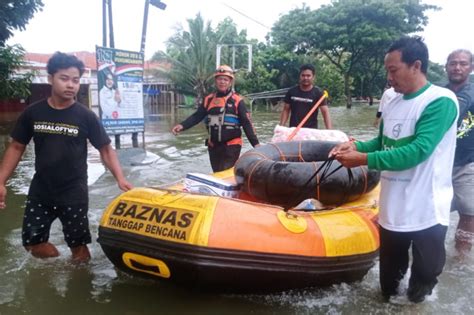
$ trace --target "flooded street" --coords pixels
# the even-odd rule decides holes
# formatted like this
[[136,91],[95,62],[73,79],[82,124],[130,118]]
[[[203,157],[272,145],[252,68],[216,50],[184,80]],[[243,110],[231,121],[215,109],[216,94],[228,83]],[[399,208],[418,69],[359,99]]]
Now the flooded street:
[[[62,256],[46,260],[33,259],[23,248],[21,242],[21,228],[24,203],[29,183],[34,173],[34,160],[33,149],[30,144],[22,161],[8,184],[7,208],[0,211],[0,315],[13,314],[400,314],[474,314],[474,253],[470,254],[463,263],[459,262],[454,247],[454,232],[458,216],[453,212],[447,239],[447,262],[439,284],[425,303],[410,304],[404,295],[398,296],[389,303],[384,303],[380,297],[378,264],[373,267],[361,282],[337,285],[327,288],[314,288],[263,295],[233,295],[203,292],[176,287],[169,284],[133,277],[117,271],[104,254],[96,240],[99,222],[104,209],[120,192],[110,172],[106,172],[100,162],[98,152],[91,148],[89,161],[90,203],[89,218],[93,241],[90,246],[92,257],[90,264],[76,267],[70,263],[70,252],[65,244],[59,221],[54,222],[51,232],[50,241],[57,246]],[[172,126],[190,114],[190,110],[180,110],[178,117],[162,116],[146,124],[146,163],[124,163],[123,168],[128,180],[137,187],[146,186],[153,187],[179,180],[188,172],[210,173],[211,169],[204,141],[206,136],[203,126],[197,126],[175,137],[169,131]],[[331,107],[334,128],[343,130],[349,135],[362,140],[368,139],[376,134],[376,129],[372,126],[377,106],[355,105],[351,110],[341,107]],[[261,143],[269,142],[280,114],[271,112],[255,112],[252,117]],[[11,123],[3,124],[0,128],[0,152],[3,156]],[[122,136],[123,147],[131,147],[130,135]],[[244,152],[251,147],[244,136]],[[403,280],[401,291],[407,290],[407,279]]]

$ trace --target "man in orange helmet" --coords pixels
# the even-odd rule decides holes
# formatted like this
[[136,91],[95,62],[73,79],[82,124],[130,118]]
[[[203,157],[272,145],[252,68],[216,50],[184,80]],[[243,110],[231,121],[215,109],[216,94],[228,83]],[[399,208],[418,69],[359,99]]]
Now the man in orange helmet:
[[231,67],[224,65],[220,65],[216,70],[214,74],[216,91],[205,97],[204,101],[192,115],[179,124],[173,127],[172,131],[175,136],[182,131],[190,128],[197,124],[207,116],[205,123],[209,134],[206,144],[208,147],[211,165],[214,172],[218,172],[233,167],[240,154],[242,143],[242,135],[241,128],[242,126],[249,141],[253,147],[257,146],[259,143],[250,119],[250,115],[241,96],[234,92],[232,88],[232,83],[234,79],[234,73]]

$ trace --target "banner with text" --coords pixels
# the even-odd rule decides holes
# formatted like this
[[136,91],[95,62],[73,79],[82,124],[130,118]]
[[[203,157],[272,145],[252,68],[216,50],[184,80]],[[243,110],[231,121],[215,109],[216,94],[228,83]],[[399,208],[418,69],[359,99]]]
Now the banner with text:
[[100,117],[108,134],[121,134],[137,132],[144,132],[143,89],[143,69],[144,57],[142,53],[102,47],[96,46],[97,72],[97,77],[99,96],[99,109]]

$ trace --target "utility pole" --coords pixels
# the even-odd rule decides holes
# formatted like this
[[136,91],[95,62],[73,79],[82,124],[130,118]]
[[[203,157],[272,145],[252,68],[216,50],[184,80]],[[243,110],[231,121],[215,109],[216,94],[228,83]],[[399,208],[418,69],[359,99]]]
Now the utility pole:
[[107,46],[107,21],[106,17],[107,5],[107,0],[103,0],[102,3],[102,27],[103,41],[102,46],[105,47]]
[[166,10],[166,4],[162,2],[159,0],[145,0],[144,14],[143,18],[142,35],[141,37],[140,52],[145,53],[146,36],[147,30],[148,13],[150,4],[162,10]]
[[[112,15],[113,17],[112,10],[112,0],[102,0],[102,19],[103,19],[102,23],[103,43],[103,47],[107,47],[114,48],[115,44],[114,41],[113,20]],[[115,148],[119,150],[121,146],[120,141],[120,135],[115,134]],[[108,16],[109,36],[109,45],[107,45],[107,18]]]
[[114,37],[113,20],[112,15],[113,17],[112,10],[112,0],[108,0],[108,9],[109,27],[109,47],[111,48],[115,48]]
[[[143,55],[144,57],[145,53],[146,38],[147,28],[148,18],[149,6],[150,4],[162,10],[165,10],[166,6],[167,5],[159,0],[145,0],[144,12],[142,28],[142,33],[140,47],[140,51]],[[132,143],[133,147],[138,147],[138,133],[136,132],[132,134]],[[142,139],[144,145],[145,142],[145,136],[144,131],[142,134]]]

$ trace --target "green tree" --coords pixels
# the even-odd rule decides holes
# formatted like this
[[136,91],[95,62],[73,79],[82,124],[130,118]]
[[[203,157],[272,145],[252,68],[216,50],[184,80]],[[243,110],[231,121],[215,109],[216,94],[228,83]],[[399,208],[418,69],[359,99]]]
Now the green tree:
[[197,102],[201,102],[205,96],[210,90],[213,82],[212,75],[215,69],[215,51],[217,39],[209,22],[205,22],[201,14],[197,14],[196,18],[187,20],[188,26],[188,30],[181,28],[167,42],[167,51],[155,53],[153,60],[169,62],[171,66],[169,71],[161,73],[167,76],[170,80],[176,84],[177,90],[185,94],[197,96]]
[[437,64],[439,63],[430,62],[429,64],[427,76],[428,80],[433,83],[437,85],[443,86],[447,84],[448,82],[447,75],[445,71],[445,66],[443,65]]
[[275,90],[278,86],[274,83],[279,72],[278,70],[273,68],[269,68],[267,61],[268,61],[267,56],[268,46],[261,43],[253,45],[253,49],[252,72],[247,72],[242,74],[242,80],[238,85],[240,94],[247,94],[261,92],[266,91]]
[[6,40],[13,35],[13,30],[24,30],[26,25],[36,12],[42,10],[43,4],[41,0],[2,0],[0,3],[0,99],[8,99],[25,97],[30,94],[30,86],[31,80],[34,74],[30,72],[21,74],[17,72],[24,64],[23,59],[25,51],[21,46],[17,45],[10,46],[5,44]]
[[328,91],[329,96],[328,98],[330,102],[335,103],[339,103],[343,100],[344,96],[344,79],[333,64],[327,60],[326,56],[319,56],[316,60],[316,85],[325,90]]
[[33,16],[37,11],[41,11],[43,6],[42,0],[2,0],[0,3],[0,47],[4,45],[7,39],[12,36],[14,30],[24,30],[27,23]]
[[[295,85],[298,79],[298,69],[302,62],[303,58],[279,46],[267,45],[260,44],[255,47],[257,47],[254,59],[255,63],[261,62],[268,71],[274,71],[274,74],[270,80],[277,89],[289,87]],[[266,91],[264,90],[257,90],[253,92]],[[250,81],[249,84],[253,84]]]
[[253,93],[274,90],[278,87],[271,81],[277,76],[278,72],[276,69],[268,70],[262,62],[257,62],[253,64],[252,72],[243,74],[243,79],[238,86],[239,86],[238,90],[242,95]]
[[13,99],[27,97],[30,93],[30,84],[34,74],[33,72],[19,73],[17,72],[24,64],[23,58],[25,52],[22,47],[18,45],[8,46],[0,48],[0,100]]
[[[166,52],[156,52],[152,59],[158,61],[165,61],[169,62],[171,66],[168,71],[160,71],[160,73],[168,77],[171,81],[175,83],[179,92],[189,95],[195,95],[197,102],[201,102],[205,96],[211,91],[214,82],[213,78],[213,74],[215,70],[216,52],[216,48],[218,44],[257,44],[256,40],[248,42],[247,38],[247,34],[246,30],[238,31],[234,22],[229,17],[220,22],[214,31],[209,22],[205,22],[201,14],[198,14],[195,19],[188,19],[188,29],[179,29],[167,42],[167,47]],[[223,47],[221,54],[221,63],[232,65],[232,50],[227,47]],[[248,51],[240,50],[235,55],[236,64],[247,65]],[[245,84],[245,72],[236,74],[235,84],[238,89],[240,85]],[[262,82],[263,78],[257,78]]]
[[370,58],[383,59],[383,54],[379,53],[387,48],[387,44],[402,35],[422,30],[427,23],[427,18],[423,13],[429,9],[436,9],[437,7],[425,4],[418,0],[387,1],[383,0],[339,0],[313,11],[306,6],[292,11],[287,15],[282,16],[272,29],[272,34],[275,43],[285,46],[293,51],[305,53],[312,51],[323,53],[343,76],[347,107],[351,107],[351,78],[355,76],[360,65],[364,62],[369,65],[373,65],[374,69],[364,67],[364,76],[371,72],[374,79],[380,71],[380,61],[367,63]]
[[315,11],[313,11],[304,2],[302,8],[297,8],[282,16],[280,18],[272,27],[271,36],[273,40],[273,44],[280,45],[281,47],[297,54],[304,54],[310,51],[317,50],[317,46],[313,46],[312,38],[317,35],[312,33],[313,29],[311,25],[314,21],[315,15]]
[[391,44],[387,40],[386,46],[381,45],[372,50],[369,55],[364,56],[354,67],[353,76],[354,80],[353,91],[353,95],[361,97],[369,97],[369,104],[372,105],[373,101],[373,96],[381,96],[386,85],[386,72],[384,66],[384,59],[380,57],[385,55],[387,47]]
[[227,17],[222,21],[218,23],[215,33],[218,40],[216,44],[223,45],[221,48],[221,58],[220,63],[232,66],[236,70],[244,68],[247,68],[248,54],[247,47],[243,46],[249,43],[247,39],[247,32],[245,29],[238,31],[235,22],[231,18]]

